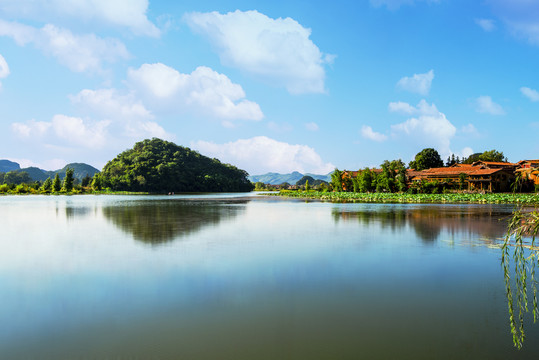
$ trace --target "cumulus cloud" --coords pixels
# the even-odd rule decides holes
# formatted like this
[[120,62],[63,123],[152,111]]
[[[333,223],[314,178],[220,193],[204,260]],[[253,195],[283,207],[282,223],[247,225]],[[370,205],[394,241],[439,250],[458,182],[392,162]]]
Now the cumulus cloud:
[[[3,56],[0,53],[0,79],[5,78],[10,74],[10,71],[7,63]],[[1,87],[2,83],[0,81],[0,89]]]
[[190,74],[183,74],[172,68],[160,63],[154,64],[143,64],[139,69],[130,69],[128,73],[128,82],[132,88],[141,95],[147,97],[159,107],[178,110],[185,109],[212,116],[226,121],[228,125],[230,120],[249,120],[260,121],[264,116],[258,104],[245,99],[246,94],[241,86],[232,82],[226,75],[218,73],[210,68],[203,66],[198,67]]
[[54,136],[58,139],[62,140],[67,143],[93,149],[101,148],[105,143],[109,121],[89,122],[77,117],[72,117],[60,114],[56,114],[50,122],[44,122],[32,120],[26,123],[12,123],[11,127],[13,132],[21,137],[28,138],[34,140],[36,136],[42,137],[47,136],[47,137]]
[[241,139],[236,141],[223,144],[217,144],[212,142],[200,141],[192,143],[191,146],[205,155],[218,158],[225,162],[233,163],[240,168],[245,169],[251,174],[260,174],[268,172],[274,172],[287,173],[295,171],[326,174],[336,168],[333,164],[324,162],[314,149],[306,145],[292,144],[282,142],[263,136],[259,136],[248,139]]
[[475,100],[476,104],[476,111],[480,113],[484,113],[494,115],[504,115],[505,111],[503,110],[502,106],[494,102],[490,96],[480,96]]
[[392,136],[397,138],[405,136],[410,141],[439,149],[441,154],[448,155],[452,153],[450,149],[450,143],[456,132],[456,128],[446,117],[443,113],[438,110],[434,104],[430,105],[425,100],[421,100],[417,107],[409,106],[412,108],[411,115],[415,115],[404,122],[397,124],[391,126]]
[[526,87],[521,87],[520,89],[521,93],[527,97],[527,98],[533,102],[535,102],[539,101],[539,93],[537,90]]
[[310,93],[321,93],[325,91],[324,85],[325,75],[324,65],[332,63],[335,56],[322,53],[310,38],[311,29],[305,28],[295,20],[291,18],[284,18],[273,19],[257,11],[238,11],[221,14],[217,12],[205,13],[191,13],[186,15],[185,19],[192,30],[205,35],[214,45],[219,54],[222,63],[252,74],[278,86],[284,86],[291,94]]
[[422,74],[415,74],[411,77],[404,77],[399,80],[397,84],[397,87],[403,90],[424,95],[428,95],[434,75],[434,71],[430,70],[429,72]]
[[69,96],[70,100],[75,104],[80,106],[85,109],[104,117],[118,119],[118,118],[125,119],[139,118],[144,119],[153,119],[153,115],[144,106],[144,105],[131,94],[123,95],[119,93],[116,89],[100,89],[96,90],[84,89],[75,95]]
[[365,125],[361,128],[361,133],[363,137],[374,141],[381,142],[387,140],[387,136],[383,134],[373,131],[372,127]]
[[112,63],[120,59],[127,59],[129,54],[123,43],[115,39],[107,38],[100,38],[93,34],[77,35],[68,30],[51,24],[47,24],[41,28],[36,28],[15,22],[8,22],[0,19],[0,36],[7,36],[13,38],[18,45],[23,46],[30,43],[45,53],[54,57],[63,65],[75,72],[101,72],[103,63],[105,62]]
[[388,106],[389,111],[392,112],[396,112],[398,113],[410,115],[416,112],[416,108],[407,103],[399,101],[400,102],[390,102]]
[[484,31],[489,32],[493,31],[495,28],[495,24],[494,20],[490,19],[486,19],[480,18],[479,19],[475,19],[476,24],[480,26]]
[[385,6],[390,10],[395,10],[399,8],[403,5],[414,5],[415,3],[422,2],[433,3],[437,3],[440,1],[438,0],[370,0],[371,5],[375,7],[378,7]]
[[75,95],[69,96],[72,103],[85,112],[110,121],[116,128],[120,128],[124,135],[130,138],[153,137],[157,137],[170,140],[174,137],[165,131],[160,125],[153,120],[154,116],[132,93],[122,94],[117,89],[101,89],[95,90],[85,89]]
[[26,123],[20,123],[18,122],[12,123],[11,127],[13,132],[20,137],[25,138],[32,138],[41,137],[46,134],[51,126],[51,122],[45,122],[39,121],[31,120]]
[[160,36],[160,31],[153,23],[149,21],[146,14],[148,7],[148,0],[79,0],[75,1],[55,0],[4,0],[0,2],[0,13],[17,18],[33,19],[50,21],[51,16],[59,20],[65,17],[70,18],[79,19],[87,22],[92,21],[130,29],[134,34],[155,37]]

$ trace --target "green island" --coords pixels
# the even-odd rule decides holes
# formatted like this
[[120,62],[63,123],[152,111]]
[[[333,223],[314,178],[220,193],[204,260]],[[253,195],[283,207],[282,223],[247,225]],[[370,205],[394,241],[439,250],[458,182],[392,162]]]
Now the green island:
[[91,177],[87,171],[84,176],[76,172],[74,168],[69,165],[62,171],[55,172],[54,178],[48,177],[43,181],[38,180],[30,181],[30,175],[25,171],[12,171],[4,174],[0,172],[0,194],[151,194],[194,192],[247,192],[253,190],[254,186],[247,178],[247,172],[229,164],[223,164],[217,159],[213,159],[202,155],[186,147],[179,146],[171,142],[155,138],[137,142],[134,147],[121,153],[107,163],[101,172],[96,170]]

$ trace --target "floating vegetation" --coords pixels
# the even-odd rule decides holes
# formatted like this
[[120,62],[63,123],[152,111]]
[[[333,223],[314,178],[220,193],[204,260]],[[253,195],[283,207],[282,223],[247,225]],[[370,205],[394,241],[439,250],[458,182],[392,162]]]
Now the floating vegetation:
[[[535,239],[539,232],[539,212],[535,211],[526,213],[519,209],[513,213],[513,216],[509,222],[508,231],[505,237],[502,247],[502,266],[504,274],[504,280],[508,305],[509,317],[510,326],[514,344],[518,349],[522,348],[525,339],[524,324],[524,314],[529,311],[528,304],[528,285],[530,285],[533,296],[532,304],[533,308],[532,310],[534,322],[536,322],[539,316],[537,296],[536,276],[535,272],[539,259],[539,247],[536,246]],[[511,265],[514,265],[514,279],[511,281]],[[532,241],[526,244],[527,239]],[[510,249],[512,247],[512,257]]]
[[269,195],[308,199],[317,199],[325,201],[340,202],[388,203],[464,203],[495,204],[519,204],[528,205],[539,204],[539,193],[524,194],[520,193],[487,193],[483,194],[477,193],[458,193],[436,194],[419,194],[397,193],[365,193],[343,192],[289,191],[284,190],[276,194]]

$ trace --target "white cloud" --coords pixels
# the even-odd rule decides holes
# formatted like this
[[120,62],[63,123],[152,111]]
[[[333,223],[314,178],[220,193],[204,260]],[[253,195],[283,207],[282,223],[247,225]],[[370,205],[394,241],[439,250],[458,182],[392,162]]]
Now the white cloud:
[[492,101],[492,98],[489,96],[481,96],[476,99],[476,111],[480,113],[484,113],[494,115],[504,115],[505,111],[503,110],[502,106]]
[[305,124],[305,128],[310,131],[318,131],[319,129],[319,125],[313,122],[310,122]]
[[526,87],[521,87],[520,89],[521,93],[527,97],[527,98],[533,102],[535,102],[539,101],[539,92],[536,90]]
[[462,133],[475,135],[479,133],[478,132],[476,128],[472,123],[465,125],[461,127],[461,131]]
[[417,93],[423,95],[428,95],[430,90],[432,81],[434,78],[434,71],[430,70],[429,72],[422,74],[415,74],[411,77],[404,77],[399,80],[397,84],[399,88],[410,92]]
[[474,153],[474,150],[472,148],[468,147],[464,147],[460,152],[460,156],[461,158],[468,157]]
[[50,141],[50,136],[56,136],[56,138],[74,145],[79,145],[83,147],[96,149],[104,146],[107,134],[107,128],[110,123],[109,121],[89,122],[77,117],[71,117],[57,113],[53,118],[51,122],[40,122],[32,120],[26,123],[11,123],[12,132],[21,137],[30,139],[33,141],[38,137],[47,137]]
[[148,7],[148,0],[77,0],[73,1],[57,0],[4,0],[0,2],[0,13],[14,17],[20,18],[50,21],[50,17],[56,17],[57,21],[65,17],[90,21],[128,28],[135,34],[156,37],[160,35],[160,31],[153,23],[149,21],[146,15]]
[[539,19],[537,15],[539,12],[539,2],[535,0],[513,0],[509,1],[505,0],[487,0],[486,3],[490,5],[493,11],[493,13],[500,17],[511,33],[518,37],[526,38],[533,45],[539,45]]
[[[0,79],[5,78],[10,74],[9,66],[8,65],[4,57],[0,54]],[[0,81],[0,89],[1,87],[2,83]]]
[[115,39],[107,38],[106,39],[100,38],[93,34],[79,35],[74,35],[71,31],[48,24],[40,29],[14,22],[7,22],[0,19],[0,36],[8,36],[14,39],[17,44],[21,46],[31,43],[46,54],[51,55],[56,58],[58,62],[66,66],[71,70],[77,72],[101,72],[103,63],[106,62],[112,63],[120,59],[125,59],[129,57],[129,54],[123,43]]
[[383,134],[373,131],[372,127],[365,125],[361,128],[361,133],[363,137],[374,141],[381,142],[387,140],[387,136]]
[[285,86],[288,91],[293,94],[308,93],[325,93],[324,83],[325,77],[324,65],[332,63],[335,56],[323,54],[310,38],[311,29],[305,28],[295,20],[291,18],[284,18],[273,19],[257,11],[248,11],[244,12],[238,10],[225,14],[221,14],[217,12],[205,13],[191,13],[184,16],[190,28],[208,37],[215,46],[223,63],[259,77],[278,86]]
[[392,112],[396,112],[398,113],[410,115],[416,112],[416,108],[407,103],[399,101],[400,102],[390,102],[388,106],[389,111]]
[[268,172],[274,172],[287,173],[295,171],[325,174],[331,171],[336,167],[332,164],[323,162],[319,154],[311,147],[304,145],[290,144],[282,142],[263,136],[259,136],[248,139],[241,139],[236,141],[223,144],[217,144],[212,142],[200,141],[192,143],[191,147],[198,150],[205,155],[218,158],[222,161],[234,164],[240,168],[245,169],[251,174],[260,174]]
[[51,122],[45,122],[32,120],[25,123],[12,123],[11,127],[13,132],[20,137],[26,138],[33,137],[31,138],[41,137],[46,134],[51,126]]
[[153,119],[153,115],[145,108],[143,104],[139,101],[131,94],[125,95],[119,94],[116,89],[102,89],[96,90],[84,89],[76,95],[68,97],[73,103],[81,106],[86,109],[105,117],[116,119]]
[[232,82],[226,75],[220,74],[210,68],[202,66],[198,67],[190,74],[183,74],[172,68],[160,63],[154,64],[144,64],[138,69],[130,69],[128,73],[128,83],[140,94],[148,98],[155,103],[157,107],[172,109],[176,111],[186,109],[212,116],[226,121],[229,126],[231,120],[249,120],[260,121],[264,116],[258,104],[245,99],[245,92],[241,86]]
[[439,149],[442,155],[446,156],[451,154],[450,143],[456,132],[456,128],[446,117],[443,113],[438,110],[434,104],[430,105],[424,100],[421,100],[417,107],[413,107],[412,114],[415,116],[402,123],[396,124],[391,126],[392,136],[398,138],[404,136],[407,140],[427,146],[430,146]]
[[72,117],[60,114],[56,114],[52,120],[52,128],[57,137],[66,141],[72,144],[79,145],[90,148],[99,148],[104,147],[107,133],[107,128],[110,123],[109,121],[101,121],[94,123],[86,123],[83,119],[76,117]]
[[480,19],[475,19],[476,24],[480,26],[484,31],[489,32],[493,31],[495,28],[495,24],[493,19],[488,19],[478,18]]
[[437,3],[440,1],[438,0],[370,0],[371,5],[375,7],[385,6],[390,10],[395,10],[399,8],[403,5],[413,5],[417,2]]
[[153,121],[154,117],[152,113],[131,93],[125,95],[120,93],[115,89],[104,89],[94,90],[84,89],[76,95],[70,97],[71,101],[86,113],[90,113],[111,122],[111,126],[114,126],[122,131],[125,136],[136,139],[150,137],[157,137],[172,140],[173,136],[165,131],[160,125]]

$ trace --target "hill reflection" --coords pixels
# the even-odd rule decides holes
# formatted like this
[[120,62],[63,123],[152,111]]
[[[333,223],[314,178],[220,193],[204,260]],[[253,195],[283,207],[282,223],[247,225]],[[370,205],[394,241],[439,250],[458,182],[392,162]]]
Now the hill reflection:
[[131,234],[135,240],[150,244],[158,244],[165,243],[201,230],[206,227],[216,225],[224,220],[232,218],[244,211],[247,200],[227,201],[180,201],[135,201],[119,205],[102,207],[103,215],[116,226],[125,232]]
[[494,243],[496,239],[502,237],[507,230],[507,222],[511,214],[511,208],[497,205],[443,205],[415,206],[384,206],[355,210],[344,208],[333,208],[332,213],[335,221],[357,221],[366,225],[375,223],[386,229],[390,229],[394,231],[401,230],[407,226],[412,228],[418,237],[425,241],[430,242],[437,240],[442,231],[446,231],[451,235],[463,234],[479,236],[485,241]]

